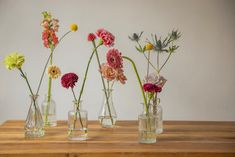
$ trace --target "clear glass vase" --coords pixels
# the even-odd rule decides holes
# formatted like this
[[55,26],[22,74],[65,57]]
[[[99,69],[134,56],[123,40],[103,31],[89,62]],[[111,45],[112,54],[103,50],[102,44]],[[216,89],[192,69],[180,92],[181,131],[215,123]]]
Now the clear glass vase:
[[[98,118],[101,125],[101,126],[105,128],[114,127],[117,119],[117,116],[115,108],[114,109],[112,94],[113,90],[111,89],[107,90],[103,90],[104,94],[102,104]],[[107,94],[108,99],[107,101],[106,95]]]
[[81,109],[81,101],[80,103],[74,102],[74,110],[69,111],[68,114],[68,139],[71,140],[75,140],[82,141],[87,139],[88,135],[88,116],[87,111]]
[[38,95],[37,95],[30,96],[31,102],[30,107],[28,111],[28,114],[26,119],[24,129],[25,127],[25,137],[28,138],[33,138],[40,137],[44,136],[44,128],[42,116],[39,108],[37,98],[38,100]]
[[[138,116],[139,128],[139,143],[156,143],[156,117],[152,112],[152,105],[145,106],[147,105],[143,104],[144,107],[142,108],[144,109],[141,115]],[[148,112],[147,113],[146,108],[148,108]]]
[[156,123],[156,133],[159,134],[163,133],[163,110],[161,105],[160,104],[160,99],[155,103],[153,103],[153,113],[156,117],[157,118]]
[[45,95],[44,101],[43,101],[41,106],[43,119],[44,123],[44,126],[55,126],[57,125],[56,114],[56,104],[54,100],[53,101],[52,96]]

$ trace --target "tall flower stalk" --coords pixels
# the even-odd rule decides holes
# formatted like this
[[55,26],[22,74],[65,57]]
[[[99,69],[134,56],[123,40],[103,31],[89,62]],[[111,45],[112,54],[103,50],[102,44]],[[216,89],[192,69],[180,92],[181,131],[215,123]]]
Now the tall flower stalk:
[[[48,62],[47,60],[47,64],[49,64],[50,68],[53,64],[53,60],[54,52],[55,49],[62,39],[72,31],[76,31],[77,30],[77,26],[76,24],[72,24],[70,27],[71,30],[64,34],[60,40],[58,40],[58,38],[56,34],[57,31],[58,33],[59,26],[58,24],[59,20],[52,17],[50,13],[46,11],[45,11],[42,13],[43,17],[43,21],[41,22],[41,26],[42,26],[44,30],[43,29],[42,35],[43,43],[45,47],[50,49],[50,56]],[[48,84],[47,99],[47,103],[44,120],[46,125],[48,122],[49,107],[51,100],[52,83],[52,79],[55,79],[59,76],[55,77],[52,77],[49,72],[49,74],[48,79]],[[44,70],[45,71],[47,67],[45,67]],[[48,71],[49,71],[49,67],[48,66]],[[40,83],[42,80],[41,78]],[[53,76],[53,73],[52,74]]]
[[[138,45],[135,47],[138,52],[142,53],[147,62],[147,75],[145,76],[144,83],[143,87],[146,93],[145,94],[148,100],[148,105],[152,99],[152,101],[154,109],[153,110],[155,111],[157,107],[157,104],[159,104],[160,100],[157,96],[158,91],[160,93],[162,88],[166,81],[164,77],[160,75],[160,73],[168,62],[169,62],[170,58],[175,51],[180,47],[174,44],[181,37],[181,33],[177,30],[174,30],[170,33],[169,33],[167,37],[163,38],[159,37],[157,37],[156,33],[155,35],[151,34],[151,40],[147,39],[145,44],[143,47],[140,42],[143,32],[139,33],[141,34],[134,33],[131,37],[129,35],[129,39],[133,41]],[[155,61],[156,65],[153,64],[151,57],[153,57],[154,56],[149,54],[156,52],[156,57]],[[167,54],[166,58],[163,62],[163,64],[160,63],[161,59],[161,57],[163,53]],[[155,72],[150,74],[150,65]]]
[[[61,79],[61,83],[63,87],[67,88],[71,88],[71,89],[74,99],[76,105],[74,119],[73,126],[74,130],[76,128],[77,114],[79,114],[79,120],[82,128],[84,128],[83,124],[79,110],[80,110],[80,105],[82,96],[85,86],[85,85],[87,78],[88,73],[91,61],[98,47],[99,47],[103,44],[101,44],[96,47],[95,47],[90,56],[87,64],[85,73],[84,78],[82,84],[82,85],[78,98],[77,98],[73,88],[74,88],[75,84],[78,80],[78,76],[74,73],[68,73],[64,75],[63,76]],[[87,130],[84,131],[87,132]]]
[[[103,45],[107,47],[112,47],[114,44],[115,37],[109,32],[103,29],[98,29],[96,33],[96,35],[95,34],[91,33],[88,36],[88,41],[91,41],[94,49],[95,50],[96,60],[97,58],[97,63],[99,67],[100,70],[101,68],[101,63],[99,57],[98,51],[96,47],[96,41],[95,43],[96,36],[97,35],[100,39],[99,41],[99,45]],[[105,96],[107,105],[110,118],[112,126],[113,124],[114,126],[114,121],[112,116],[109,102],[109,97],[107,91],[107,90],[104,79],[102,76],[101,72],[100,74],[101,78],[103,87],[104,89]]]

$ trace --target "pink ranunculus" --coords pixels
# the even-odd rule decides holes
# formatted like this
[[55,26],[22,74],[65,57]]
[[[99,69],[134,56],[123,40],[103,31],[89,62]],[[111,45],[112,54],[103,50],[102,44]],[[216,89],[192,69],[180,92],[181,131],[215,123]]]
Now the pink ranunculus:
[[104,45],[108,47],[112,47],[114,44],[115,39],[114,35],[107,31],[108,30],[102,29],[98,29],[96,33],[98,37],[102,39]]
[[147,92],[154,93],[161,92],[162,91],[162,87],[158,85],[150,83],[145,83],[143,86],[144,91]]
[[100,70],[101,73],[103,77],[109,81],[110,81],[114,80],[117,76],[117,71],[113,68],[107,64],[102,64]]
[[69,87],[73,88],[75,85],[75,84],[78,80],[78,76],[74,73],[67,73],[63,75],[61,79],[61,83],[64,88],[69,88]]
[[123,60],[121,54],[118,50],[113,48],[114,49],[109,49],[106,56],[107,60],[107,62],[109,65],[110,66],[116,69],[124,67],[123,66]]
[[95,34],[91,33],[89,33],[87,39],[89,41],[94,41],[96,38]]

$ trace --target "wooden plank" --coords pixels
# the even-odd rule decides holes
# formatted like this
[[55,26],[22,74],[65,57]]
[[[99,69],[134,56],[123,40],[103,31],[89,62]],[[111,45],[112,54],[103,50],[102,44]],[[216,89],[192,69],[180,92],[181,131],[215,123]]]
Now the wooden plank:
[[78,157],[115,156],[132,156],[130,157],[147,156],[169,157],[171,156],[182,157],[216,156],[235,157],[235,122],[211,122],[177,121],[168,121],[164,122],[164,133],[156,136],[158,142],[154,144],[138,144],[138,125],[137,121],[118,121],[117,127],[110,129],[101,128],[97,121],[89,121],[89,140],[80,142],[78,141],[71,141],[67,140],[67,121],[59,121],[57,127],[46,128],[46,136],[38,139],[29,140],[24,138],[24,128],[23,130],[24,121],[16,121],[14,120],[5,122],[0,128],[0,156],[6,157],[10,156],[29,157],[33,156],[64,157]]

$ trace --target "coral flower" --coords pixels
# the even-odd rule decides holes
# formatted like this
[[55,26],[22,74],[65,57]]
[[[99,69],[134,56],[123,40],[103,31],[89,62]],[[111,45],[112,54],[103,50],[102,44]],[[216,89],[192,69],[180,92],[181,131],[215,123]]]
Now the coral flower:
[[70,30],[76,32],[78,28],[79,27],[75,24],[71,24],[70,26]]
[[145,83],[143,86],[144,91],[147,92],[154,93],[161,92],[162,91],[162,87],[158,85],[150,83]]
[[5,57],[4,59],[4,63],[7,69],[11,70],[15,68],[16,68],[20,69],[22,66],[25,60],[23,55],[22,55],[17,52],[12,52],[12,53]]
[[50,66],[49,66],[47,71],[50,78],[54,79],[58,78],[61,74],[61,72],[59,68],[59,67],[52,65]]
[[110,81],[114,80],[117,76],[117,71],[112,67],[107,64],[102,64],[100,70],[101,73],[103,77],[109,81]]
[[108,30],[102,29],[98,29],[96,33],[99,38],[102,39],[104,45],[108,47],[112,47],[114,44],[115,39],[114,35],[107,31]]
[[87,39],[89,41],[94,41],[96,38],[95,34],[91,33],[89,33]]
[[106,57],[107,57],[107,63],[112,67],[116,69],[118,68],[122,68],[123,66],[123,60],[121,54],[118,50],[113,48],[113,49],[108,50]]
[[49,12],[44,12],[42,13],[44,18],[42,22],[41,21],[41,25],[44,29],[44,31],[42,33],[42,37],[43,43],[46,48],[51,48],[51,46],[55,47],[58,42],[58,37],[57,37],[55,32],[58,32],[59,27],[58,22],[59,24],[59,20],[54,18],[52,20],[51,15]]
[[116,79],[122,83],[123,84],[125,84],[127,79],[125,75],[124,76],[124,71],[121,69],[116,69],[117,71],[117,75]]
[[63,75],[61,79],[61,83],[64,88],[69,88],[69,87],[73,88],[75,85],[75,84],[78,80],[78,76],[74,73],[67,73]]

